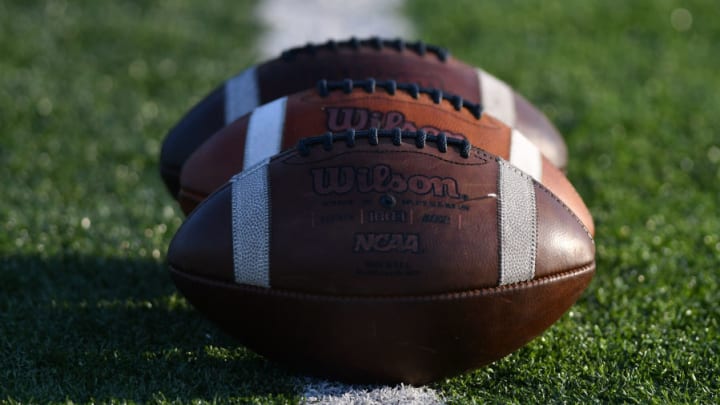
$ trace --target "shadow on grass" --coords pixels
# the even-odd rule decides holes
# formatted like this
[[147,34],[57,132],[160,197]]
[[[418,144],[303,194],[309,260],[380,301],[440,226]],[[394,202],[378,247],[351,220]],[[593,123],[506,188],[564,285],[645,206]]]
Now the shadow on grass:
[[215,400],[288,399],[294,396],[292,381],[288,372],[239,346],[204,319],[178,295],[163,263],[152,260],[81,257],[53,257],[11,256],[0,259],[0,398],[23,402],[71,400],[75,402],[122,400],[136,401],[161,400]]

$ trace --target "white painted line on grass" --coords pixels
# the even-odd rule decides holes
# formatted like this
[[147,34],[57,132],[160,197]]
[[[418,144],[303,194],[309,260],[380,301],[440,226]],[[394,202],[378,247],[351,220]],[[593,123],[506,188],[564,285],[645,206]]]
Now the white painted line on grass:
[[415,387],[407,385],[387,386],[352,386],[325,381],[308,379],[305,381],[304,404],[323,405],[349,404],[358,405],[401,405],[409,404],[438,405],[444,403],[438,394],[432,389],[425,387]]
[[275,58],[285,49],[307,44],[308,42],[321,43],[329,39],[342,40],[355,36],[361,38],[376,36],[387,38],[401,37],[407,39],[413,34],[411,24],[400,14],[405,0],[355,0],[351,1],[331,0],[264,0],[258,5],[257,14],[264,27],[264,33],[259,40],[258,49],[263,58]]

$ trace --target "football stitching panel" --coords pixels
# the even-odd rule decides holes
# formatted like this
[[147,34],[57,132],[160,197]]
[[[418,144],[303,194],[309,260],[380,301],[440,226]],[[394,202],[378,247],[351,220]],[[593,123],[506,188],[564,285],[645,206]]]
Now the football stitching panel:
[[442,101],[447,101],[458,111],[464,108],[470,112],[477,120],[482,118],[483,108],[481,104],[468,101],[457,95],[443,92],[442,90],[436,88],[422,87],[415,83],[407,83],[390,80],[378,81],[373,79],[361,80],[346,79],[341,81],[330,81],[323,79],[316,84],[317,94],[323,97],[327,97],[330,92],[341,91],[346,94],[350,94],[359,88],[370,94],[374,94],[378,87],[390,95],[394,95],[399,91],[418,99],[421,94],[430,96],[435,104],[441,104]]
[[358,39],[353,37],[348,40],[340,41],[330,40],[322,44],[314,44],[310,43],[302,47],[292,48],[282,52],[280,58],[289,63],[301,54],[314,55],[321,50],[337,52],[342,48],[358,51],[362,49],[374,49],[378,51],[382,49],[393,49],[399,52],[410,51],[422,56],[429,54],[433,54],[442,62],[446,62],[450,54],[447,49],[437,46],[427,44],[421,41],[413,42],[409,42],[399,39],[383,39],[376,37],[365,39]]
[[[486,115],[482,114],[478,119],[472,112],[469,117],[463,114],[450,103],[436,103],[429,95],[412,99],[408,99],[392,98],[395,96],[388,93],[363,93],[353,92],[349,94],[337,94],[333,99],[326,102],[323,100],[318,101],[313,99],[315,93],[309,96],[301,93],[292,96],[306,103],[314,103],[322,105],[324,109],[328,107],[343,108],[355,108],[354,103],[374,101],[378,99],[390,102],[392,107],[385,108],[377,110],[386,113],[392,111],[397,111],[402,112],[405,117],[405,113],[404,109],[421,107],[437,111],[443,114],[454,114],[452,119],[468,125],[474,125],[480,130],[488,128],[495,129],[499,126],[497,122],[501,123],[500,125],[507,126],[504,122],[497,120],[493,122],[482,118]],[[407,125],[408,121],[404,121],[403,125]],[[370,107],[358,107],[371,109]],[[416,125],[419,127],[425,127],[422,125]],[[447,127],[443,129],[450,131]],[[389,110],[393,108],[397,110]],[[418,123],[410,121],[414,124]]]
[[[475,162],[465,163],[451,160],[431,153],[414,150],[346,150],[348,151],[338,152],[333,154],[325,158],[317,159],[307,162],[288,162],[289,159],[299,157],[295,155],[284,156],[284,159],[279,160],[288,165],[305,165],[311,163],[313,164],[330,160],[343,155],[350,154],[370,153],[379,154],[390,154],[394,153],[401,154],[417,154],[432,157],[444,162],[460,166],[477,166],[486,164],[493,158],[488,158],[478,157],[479,160]],[[294,149],[289,152],[295,152]]]

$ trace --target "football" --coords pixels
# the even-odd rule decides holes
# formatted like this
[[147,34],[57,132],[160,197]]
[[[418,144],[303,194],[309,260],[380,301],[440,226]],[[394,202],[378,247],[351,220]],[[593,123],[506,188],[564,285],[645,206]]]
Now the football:
[[521,169],[547,187],[575,212],[592,234],[594,230],[592,218],[585,204],[562,172],[543,156],[540,151],[520,130],[509,127],[485,112],[481,105],[437,89],[393,81],[355,80],[346,79],[341,81],[320,80],[315,88],[284,97],[259,107],[224,128],[198,148],[187,160],[181,173],[178,199],[183,210],[188,213],[213,191],[229,180],[232,176],[264,159],[293,146],[300,138],[326,132],[375,128],[388,129],[398,128],[408,131],[422,130],[430,134],[443,133],[452,138],[466,139],[476,146],[502,158]]
[[414,131],[370,129],[300,139],[296,147],[262,159],[233,177],[192,212],[171,242],[168,253],[169,270],[178,289],[202,313],[251,350],[303,372],[343,381],[424,384],[485,365],[515,351],[549,327],[578,299],[595,272],[594,241],[581,220],[557,195],[509,162],[472,145],[468,140]]
[[310,88],[320,79],[339,80],[349,77],[387,79],[418,83],[422,86],[436,88],[453,93],[473,102],[481,102],[486,110],[512,127],[518,128],[534,143],[551,162],[561,169],[565,168],[567,156],[566,146],[559,132],[541,112],[503,82],[484,71],[452,58],[445,49],[419,42],[373,38],[364,40],[332,41],[318,45],[310,45],[285,51],[280,57],[246,69],[217,88],[191,109],[167,135],[162,146],[160,161],[161,175],[173,196],[177,195],[180,171],[187,158],[207,139],[220,129],[258,106],[283,96]]

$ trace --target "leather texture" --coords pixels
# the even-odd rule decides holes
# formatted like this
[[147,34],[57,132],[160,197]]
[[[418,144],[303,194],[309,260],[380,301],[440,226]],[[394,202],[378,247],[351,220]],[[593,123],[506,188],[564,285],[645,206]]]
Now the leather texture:
[[[187,180],[193,184],[212,184],[221,185],[229,180],[228,173],[237,174],[238,156],[244,156],[245,142],[245,136],[232,139],[233,147],[225,149],[205,148],[199,148],[192,154],[198,162],[193,169],[187,171]],[[189,214],[208,194],[208,189],[196,186],[197,190],[190,188],[181,189],[178,175],[177,199],[184,213]],[[227,134],[236,133],[247,133],[250,115],[246,115],[232,123],[228,128]]]
[[[468,139],[473,145],[510,161],[513,130],[487,113],[477,118],[466,108],[456,109],[452,102],[445,100],[436,103],[429,94],[420,94],[416,98],[407,92],[398,90],[392,95],[382,88],[371,93],[356,87],[351,92],[333,91],[324,96],[316,89],[307,90],[287,97],[285,114],[276,111],[279,120],[284,120],[282,141],[277,151],[268,151],[269,155],[294,146],[300,138],[321,134],[330,131],[339,131],[351,128],[362,129],[376,126],[391,129],[397,127],[410,130],[422,129],[436,133],[444,130],[450,136]],[[259,111],[266,115],[265,106],[245,116],[220,131],[199,148],[187,161],[181,173],[181,187],[178,198],[184,210],[188,212],[207,195],[246,167],[244,160],[248,132],[246,123]],[[561,198],[580,218],[592,235],[595,231],[592,216],[580,197],[562,172],[543,156],[541,163],[542,183]]]
[[577,300],[592,278],[595,268],[592,264],[575,270],[520,284],[459,293],[409,297],[352,297],[313,295],[253,287],[211,280],[171,267],[171,275],[177,287],[195,307],[241,343],[260,354],[303,373],[312,373],[324,378],[355,383],[405,383],[420,385],[457,375],[493,362],[522,347],[549,327]]
[[[442,58],[432,52],[419,53],[408,49],[400,50],[389,47],[376,47],[360,40],[360,45],[356,47],[343,46],[334,49],[322,46],[294,52],[291,58],[279,57],[251,68],[258,81],[256,86],[242,86],[253,89],[246,96],[252,100],[246,103],[238,101],[238,94],[227,95],[232,86],[221,85],[187,112],[178,123],[169,131],[163,144],[160,160],[161,172],[168,188],[174,197],[178,194],[177,177],[190,154],[217,131],[238,116],[227,117],[226,110],[239,115],[241,110],[225,106],[229,98],[234,105],[253,106],[264,104],[277,98],[313,87],[319,79],[338,80],[346,78],[364,79],[370,77],[381,80],[389,79],[417,83],[422,86],[439,88],[474,102],[481,102],[482,87],[476,69],[452,57]],[[514,91],[516,123],[512,124],[526,134],[557,167],[564,169],[567,161],[567,150],[561,135],[544,114]]]
[[[237,281],[233,237],[249,237],[247,225],[233,227],[232,211],[244,209],[240,204],[233,208],[233,193],[242,193],[241,183],[229,183],[217,190],[189,216],[169,246],[168,260],[175,285],[196,308],[245,345],[263,355],[306,372],[345,381],[424,384],[490,363],[518,349],[551,325],[576,301],[595,273],[594,242],[574,212],[543,185],[524,176],[533,188],[536,217],[536,242],[534,279],[500,285],[500,237],[498,204],[500,179],[499,158],[475,147],[465,159],[453,147],[443,152],[429,142],[423,149],[411,143],[394,144],[383,138],[374,146],[364,138],[351,147],[340,141],[326,147],[313,145],[306,156],[294,148],[276,156],[260,169],[268,175],[269,261],[267,286],[261,287]],[[236,203],[258,199],[251,187],[246,188],[251,196],[235,197]]]

